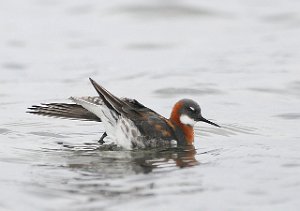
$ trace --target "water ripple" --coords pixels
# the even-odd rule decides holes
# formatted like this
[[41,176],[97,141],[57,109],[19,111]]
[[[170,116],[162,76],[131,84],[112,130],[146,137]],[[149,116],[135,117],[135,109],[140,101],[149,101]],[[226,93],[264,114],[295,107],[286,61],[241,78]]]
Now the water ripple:
[[7,63],[3,63],[2,66],[3,68],[11,70],[21,70],[26,69],[26,65],[16,62],[5,62]]
[[223,124],[222,123],[221,128],[203,127],[200,128],[197,124],[195,127],[195,135],[198,136],[210,136],[213,134],[215,135],[219,135],[227,137],[236,135],[240,134],[257,135],[261,135],[258,133],[258,129],[256,128],[245,126],[234,124]]
[[3,135],[7,134],[11,132],[11,130],[4,128],[0,128],[0,134],[4,134]]
[[164,17],[164,18],[168,17],[170,18],[183,17],[187,18],[188,17],[192,17],[213,16],[217,16],[220,14],[210,10],[198,7],[194,7],[186,5],[174,4],[168,4],[164,3],[166,4],[148,5],[137,4],[133,5],[125,5],[114,9],[113,11],[118,14],[123,13],[125,13],[142,17],[149,19],[149,17],[158,18]]
[[275,115],[275,117],[278,117],[282,119],[291,120],[295,120],[300,119],[300,113],[282,113],[284,114]]
[[59,138],[67,138],[67,136],[61,135],[56,133],[46,132],[30,132],[27,134],[31,134],[44,137],[48,137]]
[[178,88],[170,87],[168,88],[164,88],[155,90],[154,93],[164,96],[169,96],[186,95],[215,95],[223,93],[220,90],[212,88],[204,88],[200,89],[188,88]]

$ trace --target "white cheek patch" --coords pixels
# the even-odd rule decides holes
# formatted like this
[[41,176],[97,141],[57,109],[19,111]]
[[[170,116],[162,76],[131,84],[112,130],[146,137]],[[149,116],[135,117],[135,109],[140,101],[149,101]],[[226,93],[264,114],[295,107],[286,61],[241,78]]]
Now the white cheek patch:
[[180,118],[181,123],[184,124],[188,125],[193,126],[196,124],[196,121],[189,117],[190,116],[185,115],[181,115]]

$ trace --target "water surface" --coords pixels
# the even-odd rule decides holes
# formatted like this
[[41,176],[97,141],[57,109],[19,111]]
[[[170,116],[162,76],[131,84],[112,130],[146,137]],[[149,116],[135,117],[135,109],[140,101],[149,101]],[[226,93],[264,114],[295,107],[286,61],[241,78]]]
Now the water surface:
[[[225,3],[221,0],[205,1],[155,1],[151,2],[129,1],[102,2],[94,1],[50,1],[30,0],[20,1],[12,0],[1,3],[0,12],[0,116],[0,169],[0,210],[202,210],[298,210],[300,193],[300,135],[299,131],[300,79],[299,67],[300,43],[300,3],[294,0],[282,1],[238,1],[230,0]],[[200,122],[196,127],[195,149],[131,151],[101,151],[97,142],[103,131],[101,123],[73,121],[34,116],[25,113],[27,107],[44,102],[66,102],[69,96],[96,95],[87,77],[92,78],[117,95],[134,98],[165,116],[169,116],[173,103],[182,98],[192,98],[201,104],[203,116],[220,124],[223,128],[215,128]]]

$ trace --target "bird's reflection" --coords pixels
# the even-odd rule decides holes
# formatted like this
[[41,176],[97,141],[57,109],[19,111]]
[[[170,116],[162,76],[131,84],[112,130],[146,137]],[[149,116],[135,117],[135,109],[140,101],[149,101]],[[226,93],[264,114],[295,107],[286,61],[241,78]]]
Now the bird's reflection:
[[200,163],[196,160],[195,156],[197,152],[194,146],[190,146],[165,149],[142,150],[132,151],[121,151],[123,150],[116,151],[99,149],[91,150],[87,150],[86,146],[81,150],[72,150],[72,147],[68,146],[68,157],[65,153],[64,157],[68,163],[66,167],[78,170],[96,173],[100,173],[103,177],[115,175],[116,176],[121,176],[125,174],[130,174],[149,173],[156,169],[165,170],[163,169],[192,167]]
[[143,153],[143,156],[137,157],[135,155],[133,156],[135,164],[143,168],[144,172],[144,173],[148,173],[152,171],[152,170],[156,168],[173,167],[183,168],[186,167],[190,167],[198,164],[198,162],[195,157],[196,153],[196,149],[192,146],[185,146],[187,147],[174,148],[161,150],[157,150]]
[[[44,158],[47,160],[47,164],[39,165],[47,170],[51,169],[52,174],[43,175],[40,179],[40,183],[45,183],[51,188],[57,188],[57,183],[61,184],[63,191],[79,194],[83,194],[85,196],[89,195],[90,200],[97,200],[101,197],[111,197],[123,195],[140,194],[145,190],[149,190],[153,188],[153,177],[148,177],[149,174],[158,174],[165,173],[182,168],[191,167],[199,164],[195,157],[197,152],[193,146],[179,148],[163,149],[141,150],[132,151],[100,149],[98,144],[91,143],[76,145],[61,143],[62,148],[58,149],[43,149]],[[55,187],[50,186],[54,183],[49,183],[45,182],[45,178],[51,177],[51,181],[55,181]],[[147,176],[143,177],[143,174]],[[137,177],[132,177],[134,175]]]

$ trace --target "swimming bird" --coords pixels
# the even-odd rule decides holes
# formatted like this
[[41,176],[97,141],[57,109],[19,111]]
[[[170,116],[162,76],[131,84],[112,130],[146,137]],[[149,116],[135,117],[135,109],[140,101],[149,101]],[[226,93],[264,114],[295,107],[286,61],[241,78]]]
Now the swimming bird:
[[221,127],[220,126],[206,119],[202,116],[200,107],[197,102],[190,99],[184,99],[177,101],[172,110],[170,117],[166,118],[145,106],[136,100],[127,98],[118,98],[103,87],[90,78],[91,82],[99,96],[93,97],[73,97],[69,98],[75,103],[54,103],[42,104],[38,106],[35,105],[29,108],[28,113],[63,118],[103,122],[105,132],[99,140],[100,143],[104,143],[104,139],[110,139],[120,146],[126,149],[145,148],[194,145],[194,126],[197,122],[202,121],[217,127]]

